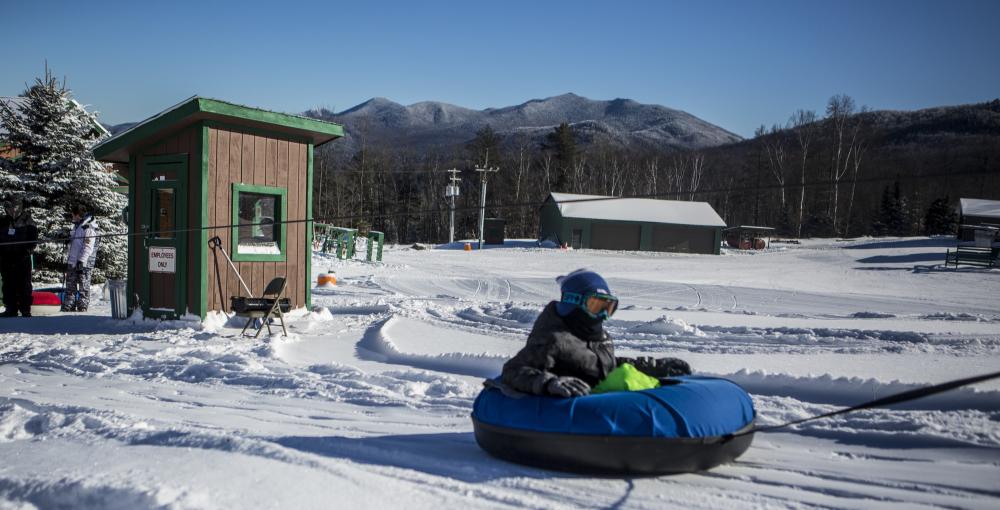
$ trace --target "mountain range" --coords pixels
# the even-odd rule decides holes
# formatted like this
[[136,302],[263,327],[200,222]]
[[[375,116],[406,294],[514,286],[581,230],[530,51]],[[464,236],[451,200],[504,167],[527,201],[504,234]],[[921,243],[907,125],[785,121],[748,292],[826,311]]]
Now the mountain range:
[[[474,138],[477,132],[489,125],[506,144],[527,144],[537,147],[563,121],[571,126],[579,144],[586,145],[601,142],[623,147],[643,147],[655,149],[708,149],[745,141],[740,136],[685,112],[659,105],[642,104],[630,99],[594,100],[569,93],[558,96],[531,100],[515,106],[475,110],[441,102],[425,101],[406,106],[384,98],[374,98],[341,112],[319,109],[305,111],[302,115],[343,124],[346,136],[326,149],[341,157],[349,157],[356,153],[363,139],[374,146],[408,149],[418,153],[459,149]],[[900,143],[915,137],[942,136],[950,133],[997,135],[1000,100],[972,105],[944,106],[911,111],[872,110],[866,114],[874,125],[882,129],[889,143]],[[115,135],[136,123],[125,123],[106,127]]]
[[544,99],[536,99],[514,106],[476,110],[441,102],[426,101],[405,106],[384,98],[375,98],[338,113],[323,109],[306,111],[306,116],[338,123],[345,127],[345,138],[337,142],[336,153],[353,154],[365,138],[370,143],[418,151],[443,150],[463,145],[475,138],[477,131],[489,126],[507,143],[525,142],[537,145],[562,122],[568,123],[572,128],[578,142],[585,145],[601,142],[619,146],[639,146],[662,149],[699,149],[741,141],[740,136],[685,112],[659,105],[642,104],[630,99],[594,100],[568,93]]

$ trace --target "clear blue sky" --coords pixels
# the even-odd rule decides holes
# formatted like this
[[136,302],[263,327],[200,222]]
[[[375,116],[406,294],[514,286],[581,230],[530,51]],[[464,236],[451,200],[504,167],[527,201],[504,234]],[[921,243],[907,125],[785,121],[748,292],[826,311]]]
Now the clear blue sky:
[[782,123],[798,108],[822,110],[829,96],[842,92],[875,109],[907,109],[985,101],[1000,96],[1000,0],[916,1],[649,1],[619,2],[561,1],[345,2],[300,0],[268,3],[200,0],[196,2],[54,2],[8,1],[2,6],[5,55],[0,74],[0,95],[16,95],[43,70],[44,62],[68,82],[77,99],[100,112],[105,123],[141,120],[194,94],[280,111],[299,112],[318,105],[341,111],[377,95],[405,104],[434,99],[476,109],[507,106],[569,92],[595,99],[624,97],[681,109],[747,137],[760,124]]

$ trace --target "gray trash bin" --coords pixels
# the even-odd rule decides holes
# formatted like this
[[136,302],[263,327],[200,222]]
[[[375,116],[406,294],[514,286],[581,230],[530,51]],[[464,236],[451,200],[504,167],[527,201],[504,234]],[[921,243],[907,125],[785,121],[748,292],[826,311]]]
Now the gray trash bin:
[[126,281],[122,280],[108,279],[107,284],[110,294],[112,317],[116,319],[127,319],[126,287]]

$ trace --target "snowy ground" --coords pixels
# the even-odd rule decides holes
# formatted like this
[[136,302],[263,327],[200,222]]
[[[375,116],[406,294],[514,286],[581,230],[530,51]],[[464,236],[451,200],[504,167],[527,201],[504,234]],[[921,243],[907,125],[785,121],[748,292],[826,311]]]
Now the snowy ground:
[[675,355],[689,360],[697,372],[733,378],[753,394],[761,424],[774,424],[923,385],[1000,370],[1000,270],[941,269],[947,239],[894,240],[811,241],[758,253],[709,256],[540,249],[525,243],[485,250],[387,248],[383,264],[344,262],[316,255],[313,274],[335,269],[339,282],[335,288],[314,290],[315,311],[296,314],[289,338],[241,339],[235,321],[180,322],[111,321],[106,302],[98,302],[91,314],[0,320],[0,508],[386,508],[748,508],[1000,508],[1000,382],[994,381],[889,409],[864,411],[756,437],[750,450],[736,462],[704,473],[650,478],[592,478],[528,468],[493,459],[476,447],[468,414],[483,377],[497,374],[504,360],[517,351],[541,306],[557,294],[553,277],[582,266],[604,273],[625,307],[608,325],[622,354]]

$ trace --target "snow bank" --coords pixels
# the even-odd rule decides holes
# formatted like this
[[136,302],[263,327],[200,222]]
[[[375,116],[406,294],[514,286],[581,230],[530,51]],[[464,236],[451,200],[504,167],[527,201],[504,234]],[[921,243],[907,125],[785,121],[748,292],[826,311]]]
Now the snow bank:
[[[827,374],[811,377],[799,377],[782,374],[769,374],[764,371],[752,371],[742,370],[736,373],[720,375],[741,385],[753,395],[761,395],[791,397],[799,401],[844,406],[849,406],[926,386],[895,381],[885,382],[874,378],[838,377]],[[996,413],[1000,411],[1000,391],[981,391],[971,387],[966,387],[892,406],[892,409],[927,410],[937,411],[972,410]]]
[[424,369],[464,375],[471,375],[486,378],[494,377],[501,371],[503,363],[509,358],[505,356],[494,356],[485,354],[449,353],[433,356],[401,353],[385,331],[395,320],[391,317],[386,319],[378,321],[366,330],[363,338],[358,344],[358,352],[361,357],[389,363],[401,364]]
[[628,329],[629,332],[655,335],[672,336],[688,336],[703,337],[707,335],[704,332],[693,326],[689,325],[682,319],[672,318],[664,315],[652,321],[637,325]]

